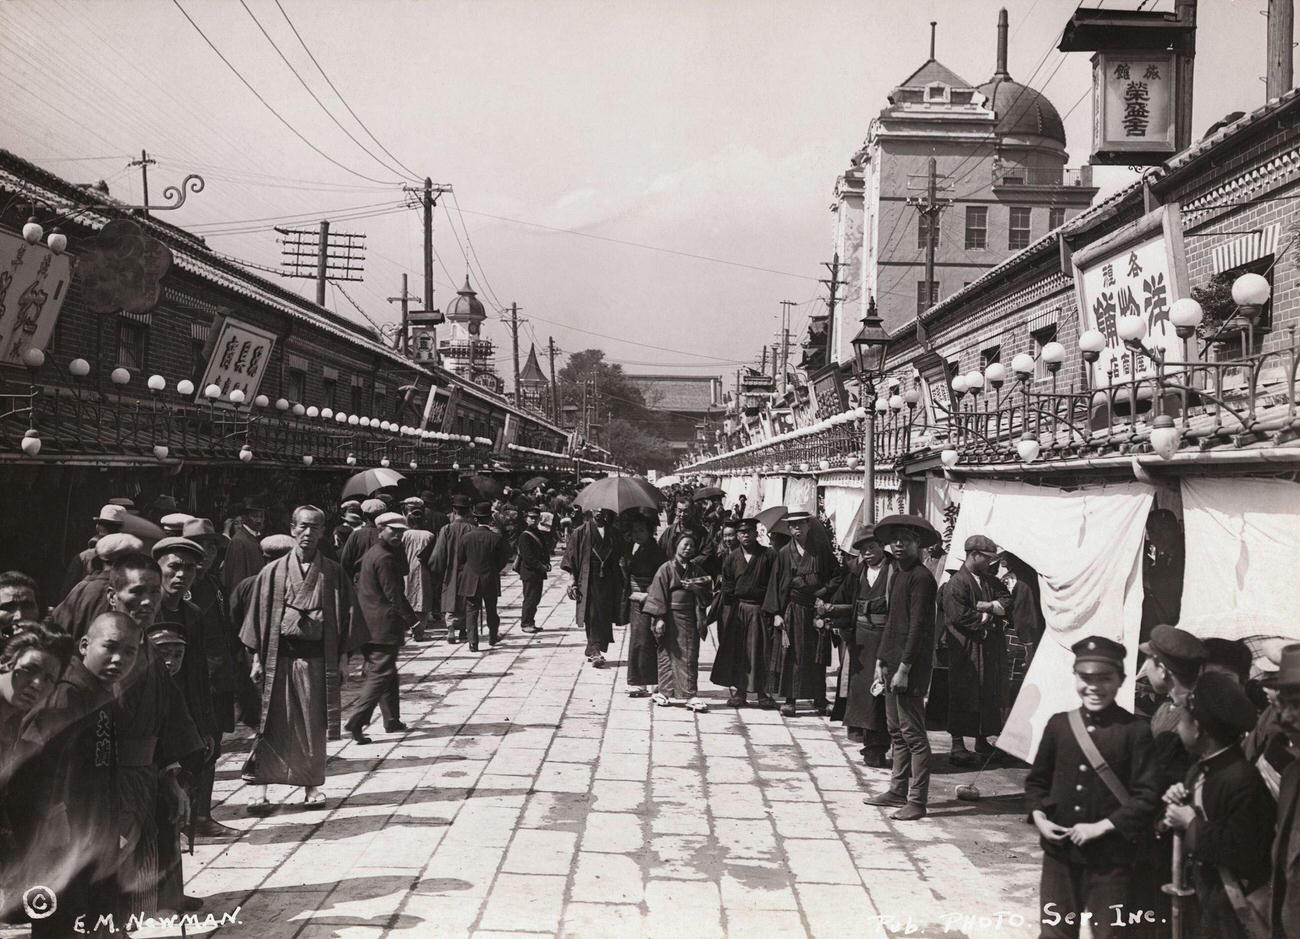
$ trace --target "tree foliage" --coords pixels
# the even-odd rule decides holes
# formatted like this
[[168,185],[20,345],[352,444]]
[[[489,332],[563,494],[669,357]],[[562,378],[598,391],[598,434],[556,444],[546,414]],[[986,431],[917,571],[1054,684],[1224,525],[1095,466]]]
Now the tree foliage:
[[640,390],[626,378],[620,365],[606,362],[604,350],[589,349],[571,354],[568,361],[557,375],[564,403],[581,405],[582,399],[582,384],[588,379],[595,379],[597,394],[600,404],[600,412],[597,416],[598,422],[603,422],[607,413],[612,419],[631,420],[644,420],[646,416],[646,403]]

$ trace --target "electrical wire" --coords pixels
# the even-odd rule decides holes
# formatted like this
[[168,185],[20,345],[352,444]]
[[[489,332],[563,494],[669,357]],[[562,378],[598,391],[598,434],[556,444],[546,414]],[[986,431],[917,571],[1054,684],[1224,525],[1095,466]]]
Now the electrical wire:
[[370,182],[383,184],[396,181],[381,180],[364,174],[351,168],[330,156],[305,137],[266,100],[218,48],[193,19],[178,0],[172,0],[173,5],[177,8],[209,47],[227,67],[273,116],[302,142],[327,161],[352,175]]
[[[450,193],[452,203],[459,217],[461,226],[465,236],[465,241],[476,264],[485,289],[489,292],[498,306],[503,308],[505,304],[500,299],[490,284],[480,259],[474,246],[466,223],[454,191]],[[450,225],[450,213],[448,213],[448,220]],[[467,265],[469,259],[467,256]]]
[[417,182],[421,182],[420,175],[411,170],[387,149],[359,117],[327,74],[304,40],[279,0],[275,0],[276,4],[290,28],[309,57],[338,99],[357,123],[366,133],[375,144],[400,167],[405,171],[409,178]]
[[306,218],[334,218],[335,216],[356,211],[374,209],[382,207],[404,207],[404,203],[394,200],[336,207],[308,212],[248,218],[220,220],[212,222],[198,223],[189,226],[192,230],[265,222],[286,222]]
[[574,326],[533,313],[533,317],[537,319],[565,329],[631,345],[703,359],[709,359],[720,363],[733,364],[746,364],[743,361],[712,356],[681,350],[672,349],[662,346],[643,343],[616,336],[601,333]]
[[239,0],[240,4],[281,60],[321,109],[347,137],[388,172],[392,172],[399,176],[407,175],[408,179],[419,182],[416,177],[406,174],[385,162],[356,138],[335,116],[326,106],[289,60],[255,15],[245,0]]

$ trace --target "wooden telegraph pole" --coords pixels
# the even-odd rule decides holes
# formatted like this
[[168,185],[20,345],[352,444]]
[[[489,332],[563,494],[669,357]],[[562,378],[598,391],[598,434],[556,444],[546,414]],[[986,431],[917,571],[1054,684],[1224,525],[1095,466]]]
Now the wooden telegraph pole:
[[1292,89],[1293,80],[1294,0],[1269,0],[1267,13],[1268,21],[1268,54],[1266,79],[1267,97],[1271,101]]

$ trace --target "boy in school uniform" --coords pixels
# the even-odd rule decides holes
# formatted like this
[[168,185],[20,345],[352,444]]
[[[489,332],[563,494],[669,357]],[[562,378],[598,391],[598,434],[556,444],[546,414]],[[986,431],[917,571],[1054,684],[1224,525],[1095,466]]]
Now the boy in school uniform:
[[1132,906],[1129,889],[1140,840],[1151,828],[1160,805],[1148,724],[1114,702],[1124,678],[1125,646],[1095,635],[1073,645],[1075,685],[1083,707],[1056,714],[1048,721],[1025,785],[1030,819],[1039,830],[1044,854],[1041,879],[1041,938],[1046,939],[1078,939],[1081,922],[1089,922],[1093,939],[1113,939],[1134,932],[1117,924],[1116,905],[1122,913]]

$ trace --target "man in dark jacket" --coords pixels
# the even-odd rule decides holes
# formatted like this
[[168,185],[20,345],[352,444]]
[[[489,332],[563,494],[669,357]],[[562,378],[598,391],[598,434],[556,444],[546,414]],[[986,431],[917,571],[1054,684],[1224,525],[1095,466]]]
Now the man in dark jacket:
[[534,507],[526,510],[524,514],[524,527],[517,540],[516,547],[517,558],[515,568],[521,577],[523,593],[520,627],[522,631],[533,633],[541,631],[535,620],[547,574],[550,570],[549,557],[545,542],[538,530],[540,511]]
[[349,536],[339,556],[339,563],[347,575],[355,581],[359,574],[362,560],[366,554],[379,540],[377,517],[389,511],[387,505],[380,499],[369,499],[362,503],[361,509],[364,520],[363,524]]
[[372,742],[363,732],[372,717],[376,704],[380,708],[386,732],[404,732],[408,727],[400,720],[399,683],[397,668],[398,649],[403,645],[407,628],[418,618],[406,597],[405,584],[407,561],[401,535],[408,529],[406,520],[400,513],[381,513],[375,520],[378,542],[367,551],[361,562],[357,585],[357,599],[364,615],[371,640],[362,646],[366,676],[353,713],[345,725],[353,740],[360,744]]
[[500,593],[500,571],[509,561],[509,547],[503,536],[491,526],[492,512],[490,503],[482,502],[475,506],[473,511],[476,527],[461,538],[458,550],[458,592],[465,602],[470,651],[479,651],[480,620],[486,613],[489,646],[498,644],[499,620],[496,603]]
[[461,494],[451,498],[451,519],[437,535],[430,565],[441,602],[441,609],[447,629],[446,639],[449,644],[464,640],[465,620],[464,601],[458,590],[459,571],[458,562],[460,541],[474,527],[468,518],[470,514],[469,499]]
[[265,523],[265,510],[261,505],[249,502],[234,507],[234,521],[222,568],[222,586],[227,595],[244,579],[260,572],[263,565],[260,543]]
[[918,516],[892,515],[878,522],[874,531],[881,542],[892,546],[897,568],[888,595],[885,630],[879,643],[874,681],[885,686],[886,721],[892,744],[893,763],[890,789],[880,796],[867,798],[868,804],[899,807],[892,817],[899,820],[916,820],[926,816],[931,753],[925,722],[924,703],[933,667],[936,586],[934,577],[920,561],[920,550],[938,543],[940,539],[934,528]]

